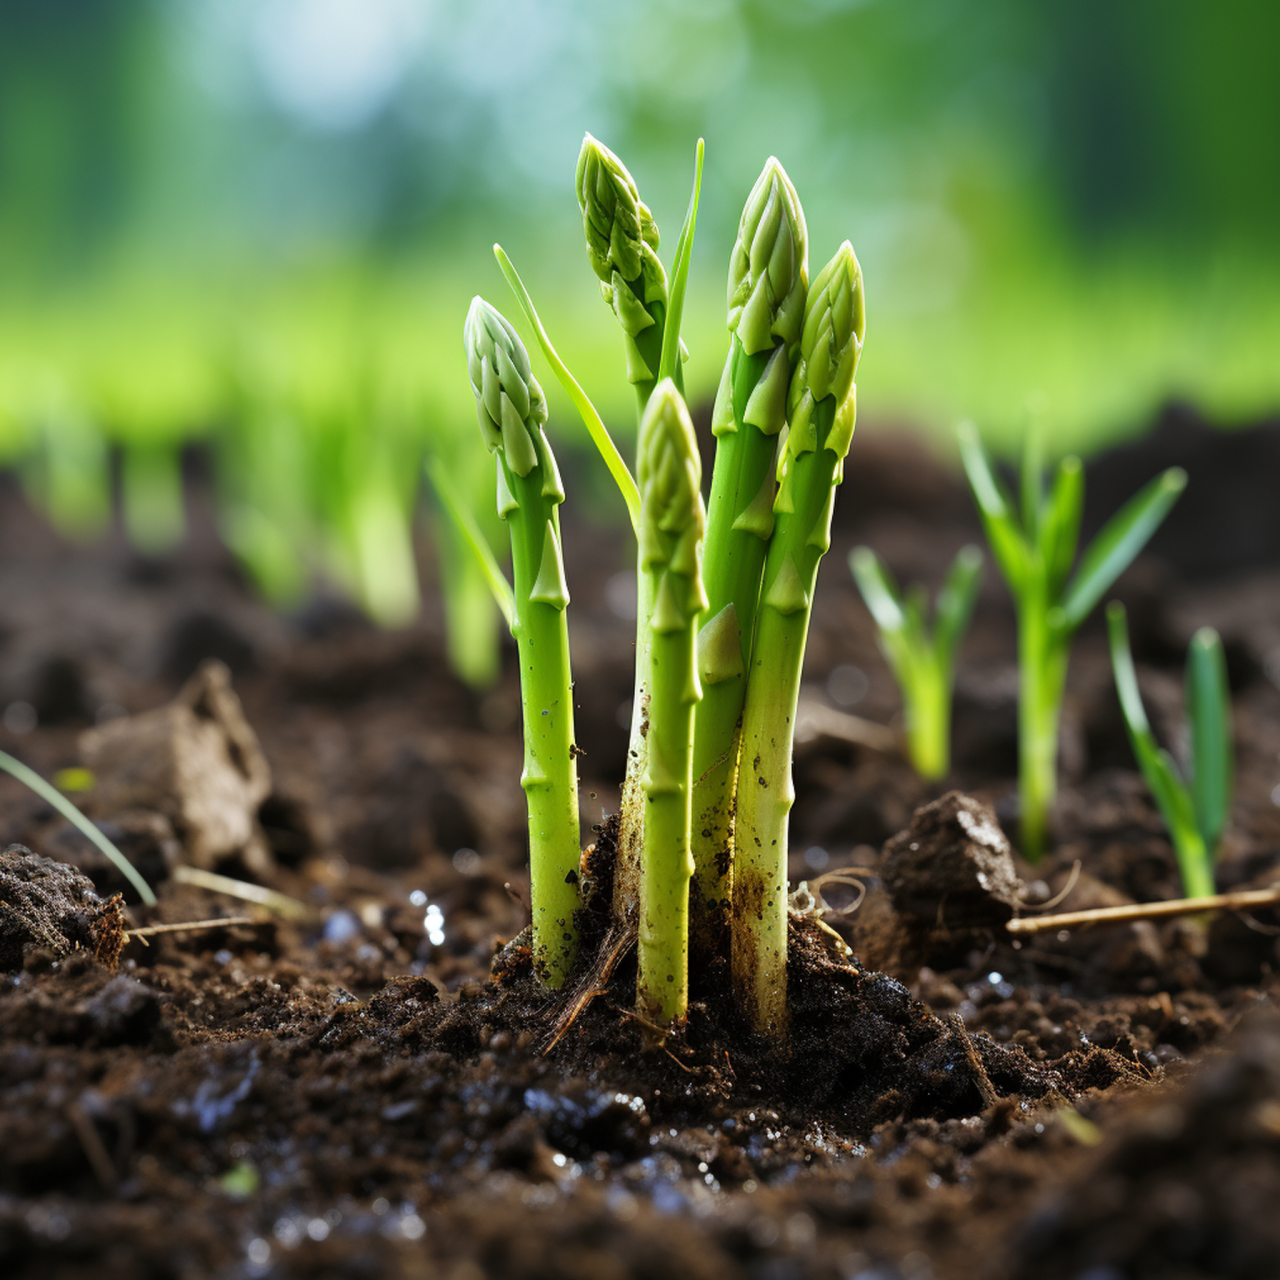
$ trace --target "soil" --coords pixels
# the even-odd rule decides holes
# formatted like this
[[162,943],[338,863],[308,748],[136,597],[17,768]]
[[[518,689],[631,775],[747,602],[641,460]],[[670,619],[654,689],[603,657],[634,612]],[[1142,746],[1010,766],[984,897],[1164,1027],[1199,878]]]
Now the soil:
[[[792,1051],[782,1059],[748,1036],[725,1001],[716,967],[696,974],[689,1027],[661,1044],[629,1012],[634,959],[593,916],[601,962],[566,1001],[536,987],[518,936],[527,919],[516,670],[510,651],[497,689],[476,695],[448,674],[432,582],[419,625],[384,634],[326,595],[287,618],[259,605],[215,539],[201,459],[190,460],[191,535],[171,558],[142,561],[117,536],[89,549],[63,545],[0,478],[0,746],[48,775],[92,761],[98,785],[78,797],[160,890],[149,909],[78,832],[14,781],[0,776],[0,847],[22,845],[0,859],[0,1270],[5,1277],[712,1277],[845,1280],[1098,1279],[1272,1275],[1280,1241],[1280,1016],[1275,1007],[1279,915],[1116,926],[1015,942],[1002,929],[1016,902],[1074,907],[1178,896],[1176,863],[1124,737],[1097,618],[1074,649],[1064,724],[1057,852],[1034,868],[1011,854],[998,826],[1014,834],[1014,638],[1006,592],[990,564],[958,676],[953,777],[931,788],[859,723],[827,714],[797,748],[791,879],[809,883],[792,912]],[[1270,883],[1280,859],[1280,544],[1273,497],[1280,422],[1216,432],[1176,407],[1142,441],[1088,465],[1091,524],[1164,464],[1188,464],[1193,483],[1155,544],[1119,583],[1156,732],[1178,743],[1182,656],[1194,628],[1212,622],[1227,643],[1238,747],[1237,795],[1219,886]],[[963,483],[905,432],[859,428],[823,573],[805,677],[814,706],[891,725],[900,703],[844,564],[850,546],[868,542],[897,574],[936,585],[959,545],[981,538]],[[631,660],[624,537],[573,516],[573,488],[600,483],[597,466],[570,463],[565,521],[584,819],[597,879],[605,878],[625,747]],[[301,913],[277,914],[188,882],[191,868],[247,878],[299,901]],[[130,927],[228,919],[214,927],[120,940],[120,892]],[[946,873],[947,895],[932,893],[915,843]],[[839,875],[862,867],[862,903]]]

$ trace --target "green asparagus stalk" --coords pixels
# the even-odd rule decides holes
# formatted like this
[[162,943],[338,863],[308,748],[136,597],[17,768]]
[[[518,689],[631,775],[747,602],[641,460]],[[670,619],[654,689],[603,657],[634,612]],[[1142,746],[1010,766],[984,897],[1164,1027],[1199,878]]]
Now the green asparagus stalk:
[[[599,141],[587,133],[577,162],[576,189],[582,214],[589,262],[600,280],[603,296],[617,317],[624,333],[628,379],[636,388],[639,415],[643,415],[660,371],[667,315],[668,281],[656,252],[660,235],[648,207],[640,200],[635,181],[619,158]],[[649,621],[655,602],[650,592],[651,574],[638,573],[635,691],[626,770],[621,797],[614,885],[615,912],[621,917],[634,917],[639,905],[645,806],[642,781],[647,765],[649,699]],[[672,374],[678,389],[682,388],[680,363],[677,358]]]
[[[642,414],[659,376],[668,301],[668,283],[665,270],[657,254],[660,233],[648,207],[640,200],[636,183],[620,159],[590,134],[586,135],[580,152],[576,174],[577,195],[584,222],[588,260],[601,282],[602,294],[614,312],[624,333],[627,379],[636,387],[638,411]],[[678,360],[673,374],[678,388],[682,386]]]
[[639,918],[637,1003],[642,1014],[667,1025],[685,1019],[688,1000],[689,887],[693,869],[690,842],[692,805],[692,739],[695,707],[700,697],[695,658],[696,621],[705,604],[700,562],[705,523],[700,460],[692,423],[683,399],[671,379],[663,379],[651,396],[641,424],[638,473],[641,501],[639,566],[655,603],[650,622],[650,701],[647,763],[643,778],[645,832]]
[[740,782],[737,794],[731,959],[732,974],[737,1002],[757,1030],[777,1041],[786,1035],[787,854],[789,813],[794,800],[791,757],[801,672],[819,561],[830,545],[831,510],[854,428],[856,405],[854,375],[862,347],[865,325],[862,274],[852,246],[846,241],[814,280],[806,302],[799,361],[789,393],[789,431],[780,466],[780,485],[774,504],[776,521],[766,560],[743,714]]
[[699,671],[705,693],[695,721],[694,754],[696,809],[694,829],[695,897],[711,947],[727,914],[731,889],[733,797],[738,765],[739,730],[761,577],[773,521],[777,441],[786,417],[786,400],[796,361],[808,286],[806,225],[798,196],[780,163],[771,156],[752,189],[742,213],[730,263],[728,283],[728,324],[732,337],[714,410],[712,430],[717,439],[704,562],[708,604],[700,620]]
[[512,630],[519,651],[525,754],[522,782],[528,805],[534,966],[541,979],[550,987],[561,987],[569,973],[577,948],[579,825],[570,664],[566,612],[569,599],[561,556],[558,508],[564,497],[556,463],[541,427],[548,417],[542,390],[532,374],[526,349],[508,320],[477,296],[466,317],[465,338],[470,380],[476,398],[480,428],[489,449],[497,455],[498,512],[510,527],[516,616]]

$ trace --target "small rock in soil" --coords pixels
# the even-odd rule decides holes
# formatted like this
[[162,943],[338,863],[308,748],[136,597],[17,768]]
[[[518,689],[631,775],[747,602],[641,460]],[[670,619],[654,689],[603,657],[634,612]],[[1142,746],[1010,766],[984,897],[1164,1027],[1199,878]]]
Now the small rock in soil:
[[1015,871],[1010,845],[989,805],[954,790],[917,810],[908,828],[888,841],[880,867],[880,875],[899,913],[952,930],[998,926],[1008,921],[1019,904],[1022,884]]
[[0,970],[11,972],[21,968],[27,948],[41,948],[60,958],[78,949],[89,950],[102,964],[113,967],[125,940],[125,925],[120,895],[100,900],[88,878],[74,868],[34,853],[20,845],[12,845],[0,855]]
[[83,734],[79,742],[87,765],[96,775],[94,807],[108,817],[126,809],[149,809],[167,816],[183,840],[187,859],[193,865],[209,869],[227,857],[239,856],[254,873],[268,871],[272,858],[256,815],[271,790],[270,768],[231,685],[230,672],[220,661],[204,663],[171,704],[139,715],[113,720]]

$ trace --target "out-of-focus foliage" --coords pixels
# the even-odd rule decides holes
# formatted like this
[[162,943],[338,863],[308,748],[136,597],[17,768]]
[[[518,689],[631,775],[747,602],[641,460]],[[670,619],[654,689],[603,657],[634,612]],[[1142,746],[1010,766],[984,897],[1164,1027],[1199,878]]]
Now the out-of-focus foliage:
[[[457,326],[477,286],[500,292],[488,245],[494,231],[519,264],[562,353],[623,435],[630,409],[614,390],[621,355],[583,256],[572,192],[573,161],[586,128],[624,155],[671,246],[683,210],[691,140],[707,137],[702,222],[685,322],[690,396],[709,398],[724,354],[723,287],[733,217],[766,155],[777,153],[802,191],[815,244],[855,238],[877,314],[877,347],[859,379],[864,415],[905,414],[934,427],[973,415],[995,441],[1016,432],[1028,394],[1047,395],[1060,445],[1083,446],[1140,421],[1159,398],[1183,394],[1228,417],[1280,402],[1280,167],[1275,162],[1280,8],[1270,3],[1076,0],[646,0],[630,5],[556,0],[0,0],[0,459],[22,457],[33,487],[74,534],[100,528],[107,445],[123,447],[137,537],[159,547],[179,532],[169,455],[176,441],[215,432],[229,441],[223,473],[242,535],[287,481],[289,445],[261,445],[261,423],[289,424],[311,442],[347,431],[369,446],[317,450],[331,473],[408,510],[407,461],[472,429]],[[336,520],[315,476],[268,523]],[[260,573],[284,596],[297,587],[297,571],[266,551]],[[361,535],[350,531],[325,559],[357,578]],[[581,429],[553,394],[557,430]],[[403,611],[407,587],[374,589]]]

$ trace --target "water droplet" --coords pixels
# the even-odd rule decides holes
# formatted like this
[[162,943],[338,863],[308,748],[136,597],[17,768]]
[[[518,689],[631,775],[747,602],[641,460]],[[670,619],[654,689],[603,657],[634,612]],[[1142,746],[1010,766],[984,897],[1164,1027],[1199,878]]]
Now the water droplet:
[[464,847],[457,850],[452,859],[455,869],[462,874],[470,877],[479,874],[482,868],[482,859],[476,850]]
[[858,704],[866,695],[869,689],[868,676],[858,667],[851,664],[842,664],[832,670],[826,681],[826,691],[832,702],[841,707],[850,707]]
[[37,727],[38,719],[36,710],[30,703],[23,701],[16,701],[11,703],[5,708],[2,719],[3,725],[6,730],[16,735],[24,735],[30,733]]

